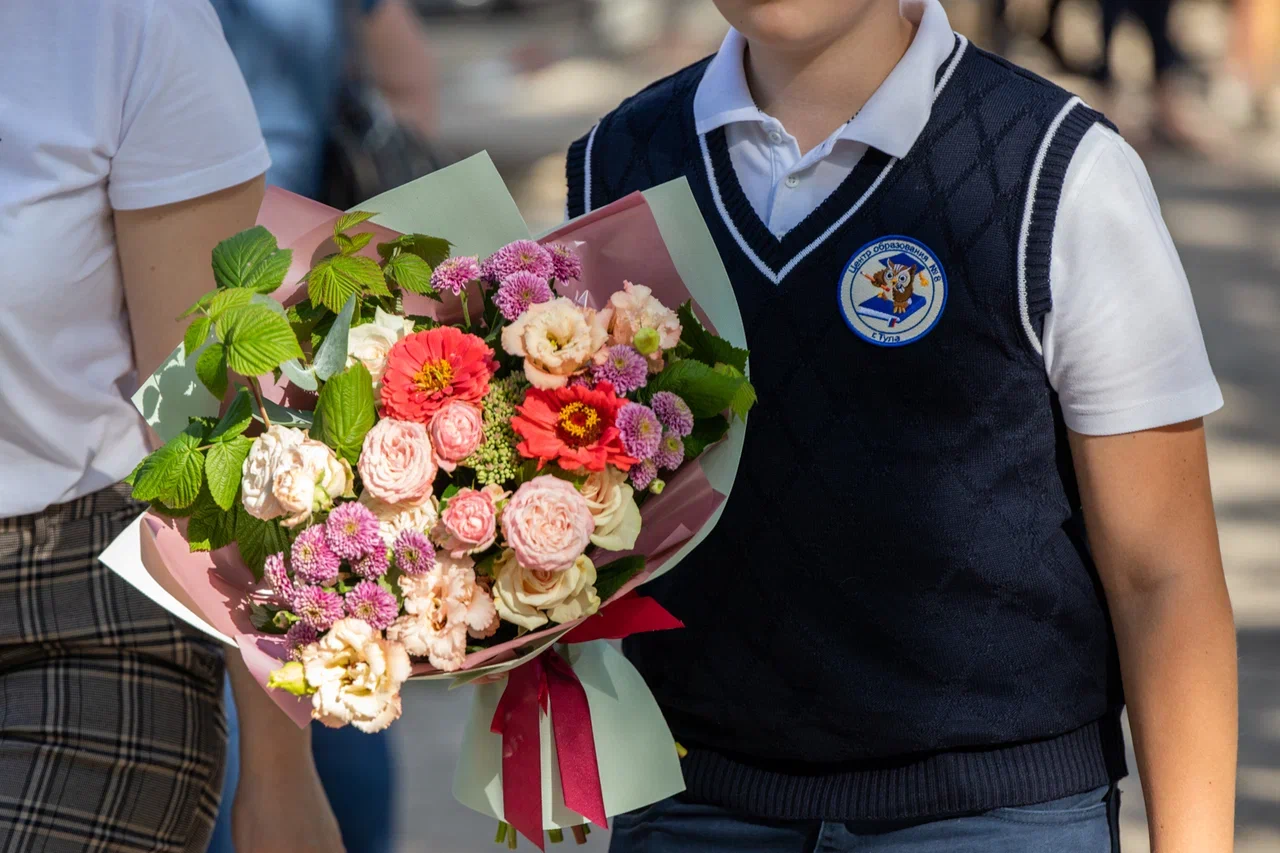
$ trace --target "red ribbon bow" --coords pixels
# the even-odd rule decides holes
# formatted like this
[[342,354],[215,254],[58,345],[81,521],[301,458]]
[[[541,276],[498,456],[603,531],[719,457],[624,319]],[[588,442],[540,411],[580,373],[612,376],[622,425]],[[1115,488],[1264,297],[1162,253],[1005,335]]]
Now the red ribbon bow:
[[[511,671],[491,725],[491,731],[503,736],[502,776],[504,819],[541,849],[544,849],[541,774],[540,713],[555,709],[551,716],[565,805],[601,827],[607,826],[589,707],[585,690],[569,664],[553,648]],[[684,627],[682,623],[652,599],[632,592],[595,614],[564,636],[560,642],[575,643],[603,639],[620,639],[635,633]]]

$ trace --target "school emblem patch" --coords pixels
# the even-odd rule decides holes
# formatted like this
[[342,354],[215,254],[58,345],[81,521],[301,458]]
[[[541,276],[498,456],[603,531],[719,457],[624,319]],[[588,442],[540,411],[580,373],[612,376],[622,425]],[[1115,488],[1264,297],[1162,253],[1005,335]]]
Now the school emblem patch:
[[947,294],[946,276],[935,254],[922,243],[910,237],[886,236],[865,245],[854,254],[841,275],[838,294],[840,309],[849,328],[868,342],[882,346],[901,346],[919,339],[933,329],[944,310]]

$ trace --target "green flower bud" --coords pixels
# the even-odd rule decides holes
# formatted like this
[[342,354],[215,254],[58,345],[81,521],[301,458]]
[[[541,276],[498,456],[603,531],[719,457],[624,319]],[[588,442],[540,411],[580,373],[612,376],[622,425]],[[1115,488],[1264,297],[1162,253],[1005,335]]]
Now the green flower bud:
[[270,673],[266,687],[270,689],[280,689],[297,696],[304,696],[315,692],[314,688],[310,687],[306,680],[302,664],[297,661],[293,661]]
[[633,340],[633,346],[643,355],[647,356],[657,352],[660,346],[660,337],[658,331],[651,327],[643,327],[635,333]]
[[651,483],[648,490],[655,495],[660,495],[665,487],[665,482],[660,479],[654,479]]

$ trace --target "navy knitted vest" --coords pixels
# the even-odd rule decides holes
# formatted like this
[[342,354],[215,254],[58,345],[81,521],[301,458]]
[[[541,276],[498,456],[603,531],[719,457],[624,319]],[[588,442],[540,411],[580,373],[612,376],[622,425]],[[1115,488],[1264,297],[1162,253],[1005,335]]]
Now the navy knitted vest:
[[[763,818],[922,819],[1049,800],[1098,787],[1124,775],[1118,667],[1103,594],[1087,548],[1063,419],[1046,375],[1038,337],[1050,303],[1049,256],[1057,204],[1069,160],[1084,133],[1103,117],[1052,84],[958,40],[940,74],[930,121],[910,152],[899,161],[872,148],[840,187],[809,217],[779,240],[757,218],[736,179],[722,129],[698,137],[691,102],[707,63],[693,65],[630,98],[571,147],[567,168],[572,216],[682,175],[688,179],[727,268],[743,317],[759,401],[751,416],[737,480],[718,527],[680,566],[646,588],[687,625],[685,630],[636,636],[625,644],[689,755],[683,764],[690,795]],[[837,300],[837,284],[858,249],[888,235],[903,235],[933,250],[947,278],[946,306],[930,333],[901,346],[877,346],[850,331]]]

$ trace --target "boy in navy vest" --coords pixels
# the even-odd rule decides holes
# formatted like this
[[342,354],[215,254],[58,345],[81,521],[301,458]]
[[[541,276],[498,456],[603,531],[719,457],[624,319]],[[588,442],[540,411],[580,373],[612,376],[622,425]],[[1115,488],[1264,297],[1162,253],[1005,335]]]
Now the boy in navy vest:
[[936,0],[715,0],[733,27],[718,53],[632,96],[569,149],[569,214],[575,215],[673,178],[687,177],[731,276],[746,328],[758,394],[735,487],[716,530],[683,564],[650,587],[688,629],[639,636],[626,643],[687,753],[686,794],[615,820],[614,853],[873,851],[877,853],[1100,853],[1118,848],[1116,783],[1126,772],[1119,714],[1127,696],[1150,817],[1153,851],[1221,853],[1231,850],[1236,732],[1235,637],[1217,543],[1201,419],[1221,405],[1185,277],[1142,164],[1105,118],[1068,93],[956,36]]

